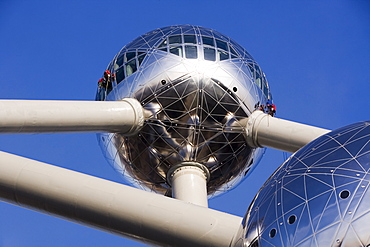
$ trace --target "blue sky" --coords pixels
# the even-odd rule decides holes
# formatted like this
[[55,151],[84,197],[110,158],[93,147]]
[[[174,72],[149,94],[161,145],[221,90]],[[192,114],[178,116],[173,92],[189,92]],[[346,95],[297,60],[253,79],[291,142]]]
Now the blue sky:
[[[45,99],[92,100],[95,95],[97,81],[109,62],[122,47],[139,35],[159,27],[177,24],[193,24],[211,28],[231,37],[248,50],[260,65],[267,76],[277,108],[277,117],[333,129],[369,118],[370,64],[370,1],[364,0],[261,1],[171,1],[167,0],[137,1],[41,1],[2,0],[0,4],[0,99]],[[146,246],[129,240],[0,202],[0,246]],[[41,134],[35,135],[0,135],[0,150],[20,155],[122,183],[120,175],[114,172],[103,158],[97,143],[95,134]],[[283,161],[288,154],[273,150],[268,150],[259,165],[243,183],[233,190],[210,201],[210,207],[230,213],[243,216],[252,199],[266,179]]]

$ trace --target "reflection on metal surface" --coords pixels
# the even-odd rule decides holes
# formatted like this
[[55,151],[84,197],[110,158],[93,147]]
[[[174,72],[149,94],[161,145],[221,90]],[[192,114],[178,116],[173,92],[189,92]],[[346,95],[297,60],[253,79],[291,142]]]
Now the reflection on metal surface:
[[[370,242],[370,214],[369,201],[370,191],[369,187],[370,177],[370,121],[350,125],[327,134],[312,142],[300,150],[285,162],[269,179],[260,190],[249,208],[243,221],[244,232],[242,237],[246,246],[368,246]],[[242,246],[240,239],[237,246]]]
[[259,148],[254,149],[247,146],[243,133],[244,128],[240,121],[248,117],[258,104],[271,100],[271,94],[265,76],[258,65],[246,50],[228,37],[210,29],[189,25],[181,25],[162,28],[152,31],[137,38],[122,49],[109,64],[108,69],[114,75],[111,87],[106,97],[99,100],[119,100],[126,97],[135,97],[150,114],[139,134],[127,137],[118,134],[99,134],[98,138],[102,149],[110,163],[130,182],[141,188],[158,192],[163,194],[168,193],[171,188],[166,179],[167,172],[170,168],[183,162],[196,162],[208,168],[210,175],[207,185],[208,195],[214,195],[227,190],[242,180],[259,160],[264,150]]

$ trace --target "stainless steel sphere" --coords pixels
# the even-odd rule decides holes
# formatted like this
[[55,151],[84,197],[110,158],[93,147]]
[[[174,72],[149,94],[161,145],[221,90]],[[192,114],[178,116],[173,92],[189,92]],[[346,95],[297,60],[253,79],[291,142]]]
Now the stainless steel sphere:
[[156,29],[137,38],[127,45],[116,55],[107,68],[110,74],[110,82],[99,87],[96,100],[119,100],[126,97],[136,98],[151,115],[140,132],[134,136],[127,137],[117,133],[98,134],[98,139],[102,149],[110,163],[131,183],[141,188],[164,194],[172,189],[166,180],[168,169],[183,162],[195,162],[205,166],[209,171],[210,176],[207,186],[209,196],[228,190],[242,180],[259,160],[264,149],[253,149],[247,146],[245,141],[243,121],[260,105],[271,99],[271,93],[265,76],[257,63],[245,49],[228,37],[218,32],[204,27],[189,25],[178,25]]
[[255,197],[246,214],[243,221],[243,226],[238,243],[235,247],[291,246],[370,246],[370,207],[370,120],[350,125],[331,132],[321,137],[302,148],[285,162],[266,182]]

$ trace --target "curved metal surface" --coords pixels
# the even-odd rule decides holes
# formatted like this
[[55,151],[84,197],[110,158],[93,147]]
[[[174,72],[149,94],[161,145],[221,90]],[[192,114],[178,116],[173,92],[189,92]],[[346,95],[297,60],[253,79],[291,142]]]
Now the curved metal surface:
[[261,189],[250,206],[243,220],[243,226],[237,246],[368,246],[370,242],[370,210],[369,206],[370,200],[370,120],[350,125],[331,132],[317,139],[301,149],[287,160],[268,180]]
[[103,88],[98,89],[97,100],[119,100],[126,97],[136,98],[149,113],[150,117],[144,124],[143,129],[136,135],[128,137],[118,134],[99,134],[98,138],[102,149],[110,163],[130,182],[138,187],[164,194],[171,189],[166,179],[166,174],[171,167],[183,162],[197,162],[209,168],[210,178],[207,187],[209,197],[228,190],[242,180],[259,160],[263,152],[261,148],[249,148],[245,141],[244,127],[241,121],[249,116],[259,104],[272,98],[265,76],[258,65],[247,51],[228,37],[213,30],[193,25],[181,25],[157,29],[139,37],[124,47],[115,57],[107,68],[113,76],[110,84]]

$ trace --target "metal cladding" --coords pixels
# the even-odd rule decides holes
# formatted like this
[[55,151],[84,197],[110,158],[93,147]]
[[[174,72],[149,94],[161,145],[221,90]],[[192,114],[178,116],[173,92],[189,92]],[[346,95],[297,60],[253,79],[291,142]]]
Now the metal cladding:
[[236,246],[370,246],[370,210],[369,206],[370,200],[370,120],[350,125],[336,130],[317,139],[301,149],[286,161],[266,182],[254,199],[243,220],[243,232]]
[[211,196],[226,191],[241,181],[259,160],[263,152],[262,148],[251,148],[246,144],[243,125],[240,121],[248,117],[255,109],[257,105],[262,104],[271,99],[271,93],[263,72],[248,52],[233,40],[217,31],[193,25],[180,25],[161,28],[142,35],[121,49],[111,62],[107,68],[113,76],[110,84],[98,89],[97,100],[106,100],[111,101],[132,97],[139,101],[150,116],[138,134],[128,137],[118,133],[99,134],[98,139],[107,159],[129,182],[140,188],[164,194],[169,192],[171,188],[166,179],[167,173],[170,168],[183,162],[196,162],[208,168],[210,175],[207,185],[208,195]]

